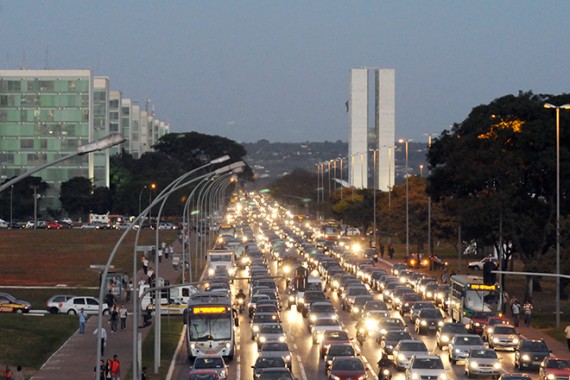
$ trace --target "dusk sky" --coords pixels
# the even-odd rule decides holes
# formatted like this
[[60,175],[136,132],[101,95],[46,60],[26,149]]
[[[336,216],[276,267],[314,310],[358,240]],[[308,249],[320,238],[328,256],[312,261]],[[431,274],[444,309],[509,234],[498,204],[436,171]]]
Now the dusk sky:
[[348,141],[348,115],[344,106],[349,94],[349,69],[364,66],[396,69],[396,136],[426,142],[425,133],[438,134],[455,122],[462,122],[474,107],[505,95],[531,90],[536,93],[561,94],[570,90],[570,1],[545,1],[335,1],[40,1],[0,1],[1,69],[79,69],[92,68],[95,75],[110,77],[111,86],[142,105],[150,98],[159,118],[170,122],[172,132],[196,131],[247,142],[265,139],[273,142]]

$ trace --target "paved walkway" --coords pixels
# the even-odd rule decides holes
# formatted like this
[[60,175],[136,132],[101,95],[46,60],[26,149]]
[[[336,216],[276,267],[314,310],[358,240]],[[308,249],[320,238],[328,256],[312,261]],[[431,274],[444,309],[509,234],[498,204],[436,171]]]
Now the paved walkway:
[[[91,379],[95,377],[94,368],[97,358],[97,336],[93,334],[98,322],[96,317],[91,316],[86,323],[86,334],[79,334],[78,330],[65,342],[31,378],[35,380],[86,379]],[[116,353],[121,363],[121,371],[124,379],[132,367],[133,349],[132,309],[132,303],[125,303],[129,312],[126,330],[120,330],[120,325],[116,334],[112,334],[109,326],[104,319],[104,324],[108,337],[103,359],[112,358]],[[172,284],[176,283],[181,275],[181,271],[175,271],[171,263],[171,256],[168,260],[164,258],[159,266],[159,276],[167,280]],[[139,329],[143,340],[151,330],[153,326]],[[173,244],[175,255],[179,255],[181,251],[181,246],[176,240]],[[141,268],[137,273],[137,281],[146,278]]]

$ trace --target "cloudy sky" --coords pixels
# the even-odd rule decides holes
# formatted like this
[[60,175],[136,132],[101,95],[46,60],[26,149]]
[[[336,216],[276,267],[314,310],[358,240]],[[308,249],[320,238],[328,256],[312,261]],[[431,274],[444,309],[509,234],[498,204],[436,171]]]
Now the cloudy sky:
[[348,140],[348,119],[344,102],[348,99],[349,69],[363,66],[396,69],[396,136],[422,141],[426,140],[425,133],[437,133],[466,118],[471,109],[501,96],[531,90],[537,93],[560,94],[570,90],[570,2],[560,0],[544,1],[501,1],[497,0],[457,1],[336,1],[215,1],[133,1],[52,1],[0,0],[1,69],[77,69],[92,68],[95,75],[108,76],[112,87],[142,105],[150,98],[159,117],[170,122],[173,132],[195,131],[219,135],[246,143],[264,139],[283,142]]

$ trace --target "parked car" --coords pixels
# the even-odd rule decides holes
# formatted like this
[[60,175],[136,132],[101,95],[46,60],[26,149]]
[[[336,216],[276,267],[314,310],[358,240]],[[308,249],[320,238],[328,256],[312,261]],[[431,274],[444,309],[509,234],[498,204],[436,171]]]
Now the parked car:
[[[62,302],[59,308],[59,313],[66,314],[78,314],[83,307],[85,314],[97,314],[99,310],[99,300],[94,297],[88,296],[77,296],[71,298],[64,302]],[[109,308],[107,304],[103,303],[102,309],[103,311],[103,315],[109,314]]]
[[51,297],[46,301],[46,309],[49,313],[53,314],[57,314],[62,306],[63,303],[76,296],[73,295],[55,295]]
[[9,223],[5,221],[2,219],[0,219],[0,229],[7,229],[9,227]]
[[488,256],[479,261],[475,261],[471,262],[468,263],[468,268],[477,271],[481,270],[482,271],[485,264],[486,263],[490,261],[491,262],[496,266],[498,265],[498,259],[494,257],[490,256]]
[[2,292],[0,295],[0,312],[24,313],[28,313],[31,309],[31,305],[29,302],[17,299],[13,296],[11,294]]

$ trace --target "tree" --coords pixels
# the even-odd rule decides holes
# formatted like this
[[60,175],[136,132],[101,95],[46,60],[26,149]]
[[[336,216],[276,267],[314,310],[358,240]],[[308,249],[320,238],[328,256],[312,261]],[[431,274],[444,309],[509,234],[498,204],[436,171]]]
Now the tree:
[[59,199],[62,205],[62,208],[65,209],[70,216],[75,217],[83,216],[92,211],[92,199],[93,185],[91,181],[84,177],[74,177],[69,180],[62,183],[60,193]]
[[[12,218],[15,220],[20,220],[33,217],[34,209],[34,187],[36,187],[36,194],[41,195],[45,193],[49,187],[47,183],[43,181],[41,177],[27,177],[16,183],[10,188],[0,193],[0,217],[6,221],[10,221],[10,212],[12,212]],[[6,179],[6,182],[15,177]]]
[[[464,236],[468,239],[477,239],[498,246],[500,238],[512,243],[512,247],[520,256],[525,265],[530,267],[533,261],[541,261],[553,246],[555,239],[554,229],[555,215],[555,128],[554,113],[543,109],[544,103],[564,104],[570,102],[570,95],[537,95],[530,92],[498,98],[489,104],[476,107],[463,122],[444,132],[434,141],[428,154],[428,160],[432,168],[427,190],[435,202],[442,202],[444,206],[461,225]],[[561,124],[561,173],[570,173],[570,156],[566,147],[570,144],[570,123],[566,117]],[[570,176],[564,176],[561,186],[561,194],[566,194],[570,188]],[[567,215],[569,207],[568,201],[563,197],[562,214]],[[503,233],[499,234],[500,226]]]

